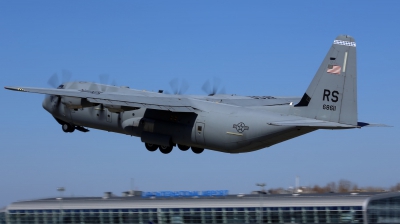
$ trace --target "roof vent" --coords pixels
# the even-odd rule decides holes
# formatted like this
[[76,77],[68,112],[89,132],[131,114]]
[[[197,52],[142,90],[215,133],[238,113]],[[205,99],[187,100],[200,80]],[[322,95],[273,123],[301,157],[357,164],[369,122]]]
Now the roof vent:
[[111,197],[112,197],[112,192],[104,192],[104,194],[103,199],[107,199]]
[[129,191],[124,191],[126,192],[122,192],[122,196],[125,197],[131,196]]
[[125,197],[140,196],[142,196],[142,191],[138,191],[131,190],[123,192],[122,191],[122,196]]

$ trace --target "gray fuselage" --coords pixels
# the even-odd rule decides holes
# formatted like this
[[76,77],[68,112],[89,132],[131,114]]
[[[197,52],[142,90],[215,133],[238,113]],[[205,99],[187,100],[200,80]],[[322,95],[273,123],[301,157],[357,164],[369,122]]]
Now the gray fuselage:
[[[135,136],[141,137],[143,142],[152,142],[156,144],[163,144],[163,140],[178,144],[230,153],[237,153],[248,152],[264,148],[315,130],[316,129],[269,125],[272,121],[283,120],[293,107],[288,102],[270,106],[257,106],[260,102],[251,107],[246,107],[220,103],[225,101],[232,103],[238,97],[226,95],[217,96],[185,96],[194,101],[198,111],[189,113],[164,111],[142,108],[126,111],[111,112],[112,110],[100,104],[92,107],[72,108],[62,103],[57,103],[58,97],[46,97],[42,106],[59,121],[75,125]],[[66,88],[90,89],[90,83],[81,82],[65,84]],[[108,87],[108,91],[138,92],[138,90],[116,87]],[[165,94],[139,91],[149,95],[163,95]],[[271,101],[271,99],[255,99],[254,102]]]

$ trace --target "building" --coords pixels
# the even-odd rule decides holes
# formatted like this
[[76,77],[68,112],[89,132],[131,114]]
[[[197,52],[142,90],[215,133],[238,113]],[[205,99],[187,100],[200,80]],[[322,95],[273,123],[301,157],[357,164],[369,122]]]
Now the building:
[[214,194],[200,195],[182,192],[162,193],[145,193],[141,196],[126,194],[120,198],[108,193],[103,197],[76,197],[50,198],[16,202],[9,205],[0,210],[0,223],[24,224],[43,223],[49,224],[64,223],[140,223],[146,224],[151,223],[279,223],[400,223],[400,192],[385,193],[311,194],[253,195],[248,194],[232,195],[218,195]]

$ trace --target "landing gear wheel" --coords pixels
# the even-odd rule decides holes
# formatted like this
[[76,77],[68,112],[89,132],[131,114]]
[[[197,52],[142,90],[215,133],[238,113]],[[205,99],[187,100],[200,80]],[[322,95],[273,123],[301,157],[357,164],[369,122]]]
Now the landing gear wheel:
[[159,146],[157,145],[156,145],[149,143],[145,143],[145,146],[148,151],[153,152],[157,150]]
[[164,154],[168,154],[172,151],[173,147],[171,146],[159,146],[159,150]]
[[199,154],[203,152],[205,150],[202,148],[191,147],[192,150],[195,154]]
[[62,130],[67,133],[72,133],[75,129],[76,128],[72,125],[68,123],[64,123],[63,125],[62,123]]
[[191,147],[184,145],[182,145],[178,144],[178,148],[182,151],[186,151]]

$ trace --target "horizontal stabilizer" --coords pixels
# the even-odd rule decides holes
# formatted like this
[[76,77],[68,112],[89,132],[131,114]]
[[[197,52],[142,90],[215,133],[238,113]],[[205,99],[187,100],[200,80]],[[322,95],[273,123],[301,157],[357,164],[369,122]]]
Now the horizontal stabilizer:
[[358,122],[358,126],[361,127],[392,127],[394,126],[390,126],[385,124],[378,124],[370,123],[362,122]]
[[298,119],[300,120],[296,120],[284,121],[268,123],[269,125],[280,126],[287,126],[306,127],[313,127],[319,129],[331,129],[356,128],[359,126],[356,126],[345,124],[320,120],[308,119]]

